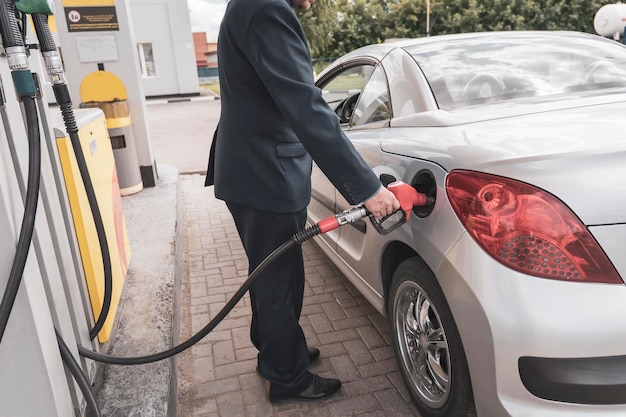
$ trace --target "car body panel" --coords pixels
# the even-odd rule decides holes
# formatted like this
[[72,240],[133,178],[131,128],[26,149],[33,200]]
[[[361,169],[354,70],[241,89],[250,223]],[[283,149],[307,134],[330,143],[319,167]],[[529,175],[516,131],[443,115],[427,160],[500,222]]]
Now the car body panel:
[[419,113],[437,110],[437,104],[434,98],[430,92],[430,88],[426,79],[414,60],[410,55],[400,48],[392,49],[382,60],[388,79],[390,91],[398,92],[391,97],[394,119],[413,115]]
[[589,227],[589,230],[598,242],[613,264],[622,277],[626,277],[626,243],[624,240],[624,236],[626,236],[626,225],[622,224],[608,224],[606,225]]
[[[624,188],[624,178],[626,174],[626,140],[623,130],[623,116],[626,112],[626,95],[621,95],[624,101],[604,105],[584,106],[454,126],[447,128],[392,128],[386,134],[382,144],[383,151],[433,161],[448,170],[460,168],[485,172],[517,179],[537,186],[555,195],[563,201],[588,225],[626,222],[626,193],[615,192]],[[584,125],[578,122],[585,119]]]
[[[624,187],[624,176],[626,172],[626,141],[622,129],[623,121],[615,115],[626,114],[626,101],[604,105],[585,106],[457,126],[446,128],[405,128],[389,129],[382,143],[382,149],[386,152],[430,160],[449,170],[460,168],[485,172],[517,179],[537,186],[552,193],[563,201],[588,225],[626,222],[626,193],[620,192]],[[602,210],[597,210],[598,204],[603,205]],[[584,124],[577,123],[580,119],[585,120]],[[610,201],[610,205],[603,204]]]
[[[410,217],[407,225],[386,236],[380,236],[368,220],[365,234],[352,227],[343,227],[337,250],[342,259],[347,259],[358,277],[366,276],[374,270],[380,271],[380,264],[386,245],[392,242],[401,242],[415,249],[431,269],[436,269],[450,248],[463,232],[464,229],[452,211],[442,209],[446,203],[445,192],[442,187],[445,182],[445,171],[435,164],[410,158],[393,158],[393,165],[390,158],[379,161],[370,160],[365,155],[365,160],[374,167],[379,166],[393,166],[402,181],[409,183],[420,171],[427,170],[434,174],[436,182],[440,185],[437,190],[437,202],[433,210],[433,215],[421,219],[414,216]],[[382,298],[384,294],[383,284],[379,280],[369,283],[375,290],[378,297]],[[371,300],[382,314],[386,314],[383,305],[382,299]],[[441,219],[447,219],[447,226],[443,229]],[[341,197],[338,206],[348,205]],[[434,235],[438,236],[437,240],[425,237]],[[418,223],[420,227],[407,227]],[[353,281],[360,280],[353,275]]]

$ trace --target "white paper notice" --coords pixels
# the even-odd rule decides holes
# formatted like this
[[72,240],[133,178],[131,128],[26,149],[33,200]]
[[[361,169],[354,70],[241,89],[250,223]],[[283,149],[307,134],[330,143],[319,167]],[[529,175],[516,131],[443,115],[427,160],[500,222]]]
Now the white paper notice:
[[85,37],[76,38],[80,62],[83,63],[97,63],[114,61],[118,61],[119,58],[115,36],[91,36]]

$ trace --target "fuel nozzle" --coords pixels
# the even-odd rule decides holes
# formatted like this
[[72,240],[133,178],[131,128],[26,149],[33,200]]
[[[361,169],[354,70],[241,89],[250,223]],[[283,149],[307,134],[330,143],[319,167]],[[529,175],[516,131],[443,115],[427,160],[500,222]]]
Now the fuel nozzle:
[[407,221],[414,207],[431,205],[434,204],[434,199],[422,193],[420,193],[412,186],[401,181],[394,181],[387,186],[388,190],[392,192],[400,203],[401,210],[406,214]]
[[377,219],[373,216],[369,216],[372,224],[379,234],[385,235],[405,224],[408,220],[414,207],[430,205],[434,204],[434,199],[424,194],[419,192],[412,186],[401,181],[395,181],[387,185],[388,190],[392,192],[396,197],[400,204],[400,210],[390,215],[386,216],[381,219]]
[[434,203],[434,199],[422,193],[420,193],[412,186],[401,181],[396,181],[389,184],[387,187],[395,196],[400,204],[400,209],[394,213],[381,219],[374,218],[362,204],[343,211],[335,215],[321,220],[315,225],[297,235],[296,239],[301,243],[316,235],[325,233],[336,229],[344,225],[369,216],[372,223],[375,228],[381,235],[385,235],[399,227],[407,221],[410,216],[413,207],[431,205]]

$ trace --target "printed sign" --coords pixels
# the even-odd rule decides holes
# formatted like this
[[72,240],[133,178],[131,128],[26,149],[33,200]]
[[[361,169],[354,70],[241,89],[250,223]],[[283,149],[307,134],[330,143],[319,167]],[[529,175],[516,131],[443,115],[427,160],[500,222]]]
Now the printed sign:
[[115,6],[100,6],[82,7],[64,7],[68,29],[69,32],[104,31],[119,31],[119,26]]

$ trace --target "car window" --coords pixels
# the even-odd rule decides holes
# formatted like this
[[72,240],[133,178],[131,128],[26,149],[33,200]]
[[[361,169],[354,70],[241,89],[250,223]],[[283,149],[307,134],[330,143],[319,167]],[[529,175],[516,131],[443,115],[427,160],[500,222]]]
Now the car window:
[[461,42],[447,41],[407,48],[424,73],[440,108],[446,110],[484,103],[528,97],[541,97],[574,92],[605,89],[626,86],[626,48],[620,43],[592,36],[564,40],[555,36],[512,35],[490,38],[480,37],[465,39]]
[[332,76],[330,80],[324,82],[320,87],[322,92],[322,96],[325,100],[338,116],[342,124],[349,123],[357,101],[363,88],[374,70],[374,65],[359,65],[350,67]]
[[379,65],[371,75],[365,87],[361,93],[357,104],[354,110],[350,124],[352,126],[356,126],[391,119],[390,103],[387,82],[384,72]]

